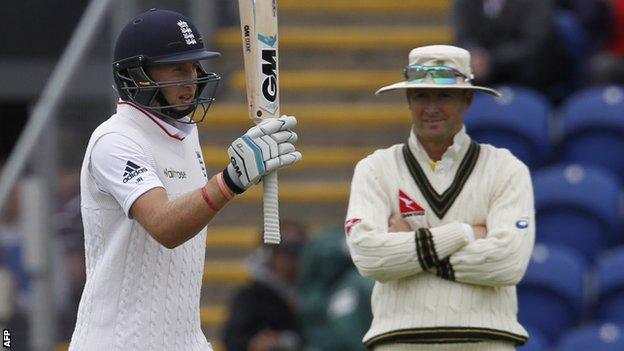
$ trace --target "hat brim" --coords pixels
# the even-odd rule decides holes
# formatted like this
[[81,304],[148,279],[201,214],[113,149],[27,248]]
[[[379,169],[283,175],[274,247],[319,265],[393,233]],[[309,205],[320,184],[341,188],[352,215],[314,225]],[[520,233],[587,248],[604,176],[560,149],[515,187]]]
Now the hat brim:
[[406,81],[393,84],[381,88],[375,92],[375,95],[379,95],[379,94],[394,90],[409,89],[455,89],[472,90],[479,91],[493,95],[497,97],[501,97],[501,93],[493,89],[485,87],[478,86],[474,86],[469,84],[458,84],[446,85],[431,83],[418,83]]
[[194,51],[181,53],[172,55],[168,55],[152,58],[148,60],[148,64],[161,64],[182,62],[189,61],[194,61],[205,60],[222,56],[219,52],[208,51],[204,49]]

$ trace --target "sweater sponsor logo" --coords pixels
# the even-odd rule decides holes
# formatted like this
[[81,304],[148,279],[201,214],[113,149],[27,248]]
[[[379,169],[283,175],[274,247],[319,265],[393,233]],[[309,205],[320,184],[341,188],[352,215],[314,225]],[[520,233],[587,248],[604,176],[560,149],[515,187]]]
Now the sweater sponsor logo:
[[[131,161],[127,161],[125,169],[123,175],[123,183],[126,183],[141,174],[147,172],[147,168],[146,167],[142,167],[138,165]],[[143,181],[141,177],[139,177],[138,179],[137,177],[137,182]]]
[[400,211],[402,218],[413,216],[420,216],[424,215],[425,211],[420,205],[409,197],[406,193],[399,189],[399,203]]
[[345,233],[348,237],[349,236],[354,226],[361,222],[361,219],[359,218],[353,218],[351,219],[347,219],[345,223]]
[[165,168],[163,171],[165,176],[166,177],[172,179],[185,179],[187,178],[186,171],[183,171]]

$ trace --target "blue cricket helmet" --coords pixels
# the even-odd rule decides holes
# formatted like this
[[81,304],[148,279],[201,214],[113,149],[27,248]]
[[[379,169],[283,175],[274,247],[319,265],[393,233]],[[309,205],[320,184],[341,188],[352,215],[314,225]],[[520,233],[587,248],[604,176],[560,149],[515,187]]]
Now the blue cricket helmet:
[[[161,83],[153,81],[144,69],[148,66],[193,61],[200,61],[218,57],[220,53],[206,50],[200,33],[190,19],[179,13],[167,10],[152,9],[133,18],[123,29],[117,39],[114,52],[113,65],[113,72],[116,88],[122,100],[132,102],[162,117],[170,117],[176,119],[180,119],[192,113],[201,106],[203,113],[194,113],[191,117],[190,123],[199,122],[203,119],[214,97],[220,76],[215,73],[206,72],[199,64],[197,79]],[[160,90],[164,86],[197,84],[196,97],[189,104],[172,105],[166,101]],[[209,85],[212,89],[206,89]]]

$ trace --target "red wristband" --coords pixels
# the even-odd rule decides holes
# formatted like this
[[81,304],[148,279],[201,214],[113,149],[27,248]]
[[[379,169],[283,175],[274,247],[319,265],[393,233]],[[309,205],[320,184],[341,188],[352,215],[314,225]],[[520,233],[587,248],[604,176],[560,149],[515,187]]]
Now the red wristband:
[[223,172],[217,174],[217,183],[220,190],[223,196],[228,200],[232,199],[234,195],[234,193],[229,190],[229,189],[225,183],[223,176]]
[[214,204],[208,195],[206,191],[205,187],[201,187],[203,188],[200,188],[200,192],[204,200],[212,211],[217,212],[221,209],[220,208]]

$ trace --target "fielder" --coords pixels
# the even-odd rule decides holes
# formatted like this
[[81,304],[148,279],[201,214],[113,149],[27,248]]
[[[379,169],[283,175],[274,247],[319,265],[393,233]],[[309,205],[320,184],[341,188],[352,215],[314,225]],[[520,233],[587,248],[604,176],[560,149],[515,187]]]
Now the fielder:
[[201,330],[199,305],[205,252],[206,226],[228,201],[258,181],[265,173],[297,162],[302,156],[292,145],[298,137],[291,130],[296,124],[296,118],[287,116],[264,121],[233,142],[228,151],[231,162],[224,170],[210,177],[203,161],[195,123],[203,119],[213,98],[220,76],[203,70],[200,61],[218,57],[219,53],[207,51],[196,28],[186,16],[170,11],[153,9],[134,18],[124,27],[116,42],[113,66],[115,85],[120,97],[116,113],[94,131],[88,144],[81,172],[81,211],[84,224],[87,278],[70,347],[71,351],[128,350],[213,350]]
[[452,46],[436,45],[413,49],[409,55],[409,63],[404,71],[405,81],[381,88],[377,93],[404,89],[413,122],[408,142],[377,151],[360,161],[355,168],[345,230],[352,259],[361,274],[376,281],[372,295],[373,321],[363,340],[365,345],[377,351],[457,350],[504,351],[526,343],[528,333],[517,321],[516,285],[524,274],[533,247],[535,226],[532,187],[528,168],[507,150],[476,143],[467,135],[463,124],[464,114],[470,106],[475,90],[499,96],[495,90],[471,85],[470,55],[466,50]]

